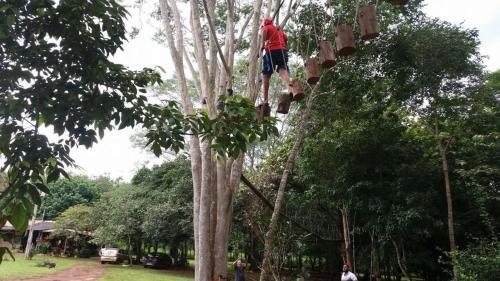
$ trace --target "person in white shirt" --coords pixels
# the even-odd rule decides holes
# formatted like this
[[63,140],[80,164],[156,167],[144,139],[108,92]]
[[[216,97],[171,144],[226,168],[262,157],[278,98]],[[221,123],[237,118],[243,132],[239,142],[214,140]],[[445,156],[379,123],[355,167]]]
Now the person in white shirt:
[[358,281],[358,280],[355,275],[351,272],[349,270],[349,265],[345,264],[343,266],[343,272],[341,277],[341,281]]

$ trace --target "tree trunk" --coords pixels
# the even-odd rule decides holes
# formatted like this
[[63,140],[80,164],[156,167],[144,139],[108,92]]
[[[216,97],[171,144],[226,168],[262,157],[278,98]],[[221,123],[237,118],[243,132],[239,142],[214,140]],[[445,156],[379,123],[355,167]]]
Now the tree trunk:
[[372,259],[371,268],[370,275],[371,273],[370,280],[372,280],[373,278],[377,281],[381,281],[380,266],[380,257],[379,252],[377,249],[376,241],[374,231],[370,232],[371,246],[371,251]]
[[[170,52],[175,68],[175,74],[177,77],[177,82],[180,89],[182,103],[185,114],[191,114],[193,110],[193,106],[189,96],[186,78],[183,65],[184,43],[183,33],[180,31],[181,27],[181,21],[175,1],[170,0],[170,4],[167,0],[160,0],[160,7],[165,33],[170,50]],[[200,142],[197,136],[191,136],[190,141],[190,146],[191,166],[193,182],[193,220],[194,238],[195,260],[195,280],[198,280],[198,262],[199,234],[199,230],[198,226],[200,210],[201,175],[202,166]],[[174,16],[174,20],[177,32],[174,33],[173,28],[170,23],[172,13]],[[175,34],[176,36],[175,41],[173,35]]]
[[442,168],[444,177],[445,185],[447,208],[448,233],[450,245],[450,249],[452,262],[453,266],[453,276],[455,279],[458,275],[458,267],[456,264],[455,259],[456,247],[454,231],[453,210],[451,190],[451,186],[449,178],[449,173],[448,162],[446,152],[446,148],[443,144],[440,136],[440,132],[437,119],[435,121],[435,135],[436,143],[438,148],[442,163]]
[[410,281],[412,281],[412,279],[410,275],[408,273],[406,268],[406,264],[403,262],[401,257],[400,254],[398,246],[395,240],[392,240],[393,245],[396,253],[397,261],[399,268],[406,278]]
[[131,248],[131,236],[129,233],[128,237],[127,250],[129,265],[132,265],[132,261]]
[[226,170],[225,163],[217,163],[217,170],[218,181],[217,188],[217,215],[218,215],[217,219],[215,241],[215,265],[214,276],[218,276],[221,275],[225,277],[227,276],[227,263],[228,259],[227,252],[227,247],[229,240],[229,232],[232,214],[232,201],[233,193],[225,189],[229,188],[223,183],[226,183]]
[[293,166],[303,140],[305,136],[306,129],[309,119],[313,103],[316,93],[317,86],[315,86],[308,97],[306,109],[305,108],[301,118],[301,122],[291,151],[288,157],[280,182],[279,188],[277,194],[269,228],[265,236],[264,246],[264,251],[262,271],[260,277],[260,281],[266,281],[271,271],[271,266],[270,262],[271,250],[277,228],[278,220],[283,202],[285,189],[289,175]]
[[350,233],[349,224],[349,216],[348,211],[346,207],[341,208],[342,222],[343,229],[344,247],[344,263],[350,266],[351,268],[351,257],[350,253],[351,249],[350,244],[350,236],[349,231]]
[[198,273],[198,281],[210,281],[212,273],[212,254],[210,242],[210,210],[212,200],[210,194],[212,186],[212,153],[210,143],[206,141],[202,143],[202,181],[200,195],[200,209],[198,225],[199,229],[199,233],[198,266],[199,266]]
[[63,248],[63,256],[66,256],[67,246],[68,239],[69,238],[65,237],[65,240]]
[[250,270],[254,272],[258,272],[259,270],[259,265],[262,263],[260,253],[258,250],[258,245],[259,241],[257,236],[252,232],[254,231],[250,231],[250,243],[249,256]]
[[135,263],[139,263],[142,257],[142,239],[138,239],[140,240],[136,240],[135,245],[136,257],[135,261],[137,262]]
[[172,257],[174,265],[178,264],[179,258],[179,249],[178,244],[172,244],[170,248],[170,256]]
[[26,244],[24,256],[25,256],[25,259],[31,259],[31,254],[33,242],[34,224],[35,226],[37,212],[38,208],[38,205],[35,205],[34,208],[33,214],[29,229],[28,234],[28,238]]

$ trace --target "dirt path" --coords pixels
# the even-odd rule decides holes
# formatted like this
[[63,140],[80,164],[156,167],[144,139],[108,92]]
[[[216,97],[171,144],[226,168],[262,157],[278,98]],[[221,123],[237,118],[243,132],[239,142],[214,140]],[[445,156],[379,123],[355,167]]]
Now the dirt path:
[[95,280],[103,275],[105,271],[105,269],[99,265],[96,264],[91,266],[82,264],[80,264],[73,267],[50,275],[38,277],[30,277],[18,279],[11,279],[12,281],[16,280],[17,281],[90,281]]

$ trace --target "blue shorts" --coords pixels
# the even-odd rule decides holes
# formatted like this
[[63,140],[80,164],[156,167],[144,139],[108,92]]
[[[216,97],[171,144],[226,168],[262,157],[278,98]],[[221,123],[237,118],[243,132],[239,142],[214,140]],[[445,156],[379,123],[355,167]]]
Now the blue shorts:
[[287,64],[288,62],[288,50],[271,50],[269,54],[267,51],[263,57],[263,69],[262,73],[265,75],[271,75],[274,71],[278,72],[280,68],[289,71],[289,69]]

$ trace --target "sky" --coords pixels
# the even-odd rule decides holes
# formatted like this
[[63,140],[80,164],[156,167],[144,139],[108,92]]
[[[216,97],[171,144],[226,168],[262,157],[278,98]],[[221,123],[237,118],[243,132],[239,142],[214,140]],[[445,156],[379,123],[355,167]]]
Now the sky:
[[[128,182],[136,170],[145,165],[149,166],[160,163],[162,160],[141,149],[133,147],[129,137],[135,132],[131,129],[107,132],[102,140],[90,149],[80,147],[72,150],[71,155],[80,169],[71,169],[73,173],[92,176],[107,175],[113,179],[120,178]],[[424,10],[429,17],[436,17],[457,24],[463,23],[465,27],[478,29],[481,42],[480,50],[483,55],[487,56],[484,60],[487,69],[491,71],[500,69],[500,37],[497,32],[500,27],[500,0],[427,0]],[[141,27],[139,35],[125,44],[122,51],[114,56],[113,61],[120,63],[137,70],[147,67],[163,66],[168,76],[173,74],[172,65],[168,48],[156,42],[152,39],[156,30],[155,23],[147,18],[143,12],[141,17],[138,9],[133,9],[126,25],[130,26]]]

